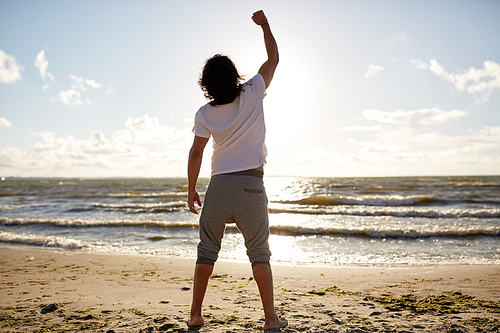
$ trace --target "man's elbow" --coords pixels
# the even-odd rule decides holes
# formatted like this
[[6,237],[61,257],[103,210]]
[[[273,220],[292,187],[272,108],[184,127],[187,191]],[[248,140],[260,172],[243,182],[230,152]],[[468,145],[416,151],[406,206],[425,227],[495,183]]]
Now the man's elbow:
[[276,56],[270,57],[266,62],[267,66],[265,67],[272,72],[273,74],[275,70],[276,69],[279,62],[279,57],[277,54]]
[[203,155],[203,150],[193,149],[192,149],[189,154],[189,158],[193,160],[197,159],[201,159]]
[[277,66],[279,62],[279,54],[277,51],[276,53],[270,60],[269,58],[270,62],[271,62],[275,65],[273,66]]

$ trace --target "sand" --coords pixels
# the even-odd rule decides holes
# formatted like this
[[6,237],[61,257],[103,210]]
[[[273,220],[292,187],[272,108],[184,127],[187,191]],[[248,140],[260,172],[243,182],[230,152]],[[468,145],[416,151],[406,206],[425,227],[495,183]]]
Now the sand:
[[[189,330],[185,323],[189,316],[194,259],[142,256],[97,254],[65,251],[2,248],[0,252],[1,287],[0,292],[0,332],[162,332],[258,332],[263,323],[261,305],[256,285],[252,278],[250,264],[218,261],[208,288],[204,309],[206,324],[201,328]],[[276,305],[277,312],[285,316],[291,324],[281,332],[500,332],[500,267],[495,265],[473,266],[393,268],[325,267],[313,267],[273,265]]]

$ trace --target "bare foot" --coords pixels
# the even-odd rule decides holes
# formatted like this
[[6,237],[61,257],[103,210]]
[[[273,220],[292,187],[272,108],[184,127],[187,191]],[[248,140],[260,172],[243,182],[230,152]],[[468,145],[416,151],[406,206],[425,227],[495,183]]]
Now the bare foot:
[[196,327],[200,326],[204,324],[204,319],[201,315],[191,318],[187,323],[188,327]]
[[275,329],[285,328],[288,324],[288,321],[282,316],[276,316],[276,318],[274,321],[265,323],[262,329],[265,331]]

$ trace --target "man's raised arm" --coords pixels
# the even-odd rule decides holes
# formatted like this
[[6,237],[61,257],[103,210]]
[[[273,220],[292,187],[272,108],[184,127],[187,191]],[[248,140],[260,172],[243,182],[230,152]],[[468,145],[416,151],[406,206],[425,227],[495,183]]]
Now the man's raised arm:
[[261,66],[258,72],[263,78],[265,82],[266,88],[270,85],[275,71],[279,61],[279,55],[277,45],[264,12],[261,10],[254,13],[252,17],[253,21],[263,29],[264,36],[264,40],[268,58],[266,62]]

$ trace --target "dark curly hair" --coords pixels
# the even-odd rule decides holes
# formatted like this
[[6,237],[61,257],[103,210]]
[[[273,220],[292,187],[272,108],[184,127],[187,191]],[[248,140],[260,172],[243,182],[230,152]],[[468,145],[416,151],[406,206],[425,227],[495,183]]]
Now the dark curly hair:
[[217,54],[206,60],[202,73],[199,78],[198,83],[201,88],[204,92],[205,97],[210,101],[209,103],[213,106],[227,104],[233,102],[239,95],[243,87],[242,78],[239,74],[234,64],[228,56]]

